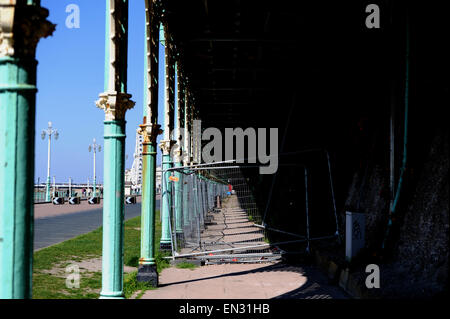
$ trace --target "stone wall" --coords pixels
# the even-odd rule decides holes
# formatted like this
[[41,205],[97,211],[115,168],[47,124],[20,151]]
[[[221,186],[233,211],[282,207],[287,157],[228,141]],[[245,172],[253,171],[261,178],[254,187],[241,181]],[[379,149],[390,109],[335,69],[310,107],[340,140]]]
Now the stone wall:
[[421,173],[417,187],[412,201],[409,205],[401,228],[399,241],[396,251],[396,266],[406,274],[405,278],[409,283],[430,291],[438,291],[448,284],[449,233],[449,128],[440,130],[433,140],[424,168]]

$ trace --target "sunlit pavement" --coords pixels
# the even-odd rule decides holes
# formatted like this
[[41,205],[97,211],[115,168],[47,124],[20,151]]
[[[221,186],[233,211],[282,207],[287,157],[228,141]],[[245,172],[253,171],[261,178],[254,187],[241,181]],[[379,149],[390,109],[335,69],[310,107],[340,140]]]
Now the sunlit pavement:
[[322,273],[313,267],[308,266],[304,267],[287,265],[282,263],[267,263],[263,264],[230,264],[210,265],[189,269],[181,269],[173,267],[164,269],[160,275],[160,285],[158,289],[147,291],[141,299],[268,299],[272,298],[291,299],[348,299],[348,295],[338,287],[328,283],[328,278]]

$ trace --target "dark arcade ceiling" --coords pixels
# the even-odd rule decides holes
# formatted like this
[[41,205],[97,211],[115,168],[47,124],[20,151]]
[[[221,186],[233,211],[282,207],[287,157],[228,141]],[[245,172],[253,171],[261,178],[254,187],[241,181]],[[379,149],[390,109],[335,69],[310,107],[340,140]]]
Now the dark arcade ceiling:
[[[446,11],[441,2],[431,2],[425,6],[407,1],[380,0],[381,29],[368,29],[365,24],[367,5],[373,2],[358,0],[347,1],[239,0],[167,0],[166,14],[174,39],[181,54],[203,127],[278,128],[280,163],[300,163],[306,161],[303,155],[287,156],[282,154],[313,148],[325,148],[330,151],[335,177],[338,210],[343,208],[348,189],[355,172],[376,161],[389,173],[389,120],[391,107],[395,107],[397,133],[401,136],[403,128],[406,52],[406,22],[408,17],[411,37],[410,46],[410,142],[411,165],[419,167],[432,132],[422,128],[439,125],[445,117],[439,115],[443,104],[448,105],[449,85],[447,74],[450,53],[447,49]],[[283,205],[297,200],[301,191],[293,181],[303,179],[301,170],[282,169],[276,185],[273,202],[278,212],[292,209]],[[255,182],[264,203],[273,180],[272,176],[259,176]],[[401,161],[400,143],[397,161]],[[320,201],[321,193],[313,195]]]
[[224,1],[204,0],[188,1],[170,0],[168,4],[167,17],[176,42],[184,58],[186,69],[204,125],[219,127],[227,126],[232,127],[283,127],[291,106],[294,94],[298,94],[296,107],[315,109],[330,103],[336,104],[339,97],[356,88],[354,82],[365,83],[368,60],[376,73],[382,71],[376,59],[383,31],[373,35],[364,30],[365,7],[363,3],[345,2],[306,2],[299,5],[299,1],[264,1],[244,0]]
[[401,97],[405,79],[406,16],[409,16],[411,32],[412,73],[418,81],[432,81],[441,87],[446,83],[442,69],[449,64],[444,48],[445,29],[445,8],[438,2],[424,6],[406,1],[377,0],[381,14],[381,29],[368,29],[365,24],[366,6],[371,2],[359,0],[346,1],[238,0],[166,0],[167,18],[178,49],[183,57],[184,65],[204,127],[278,127],[281,136],[288,125],[286,147],[293,151],[319,145],[323,147],[337,147],[336,140],[350,139],[362,118],[372,118],[376,122],[378,117],[388,118],[393,89]]

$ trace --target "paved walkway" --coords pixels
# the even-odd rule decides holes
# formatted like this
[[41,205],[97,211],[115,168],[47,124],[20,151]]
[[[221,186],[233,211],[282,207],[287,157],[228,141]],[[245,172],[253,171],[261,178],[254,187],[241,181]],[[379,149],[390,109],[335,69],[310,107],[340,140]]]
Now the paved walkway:
[[[202,248],[208,251],[216,249],[231,249],[235,251],[220,252],[204,255],[207,265],[191,269],[181,269],[174,267],[164,269],[159,277],[160,285],[158,289],[148,291],[144,294],[143,299],[258,299],[281,298],[306,299],[344,299],[348,297],[339,287],[328,284],[328,278],[313,267],[294,266],[275,261],[260,263],[255,262],[264,258],[276,258],[277,254],[272,253],[266,246],[256,249],[234,250],[238,247],[264,244],[264,232],[251,221],[245,210],[241,206],[236,196],[232,196],[224,202],[223,208],[219,212],[209,214],[210,221],[206,225],[206,229],[201,233]],[[194,248],[184,248],[180,253],[198,252],[199,248],[194,246]],[[266,257],[251,257],[247,253],[256,253],[260,256],[264,252]]]
[[148,291],[143,295],[142,299],[269,299],[273,298],[282,299],[347,299],[348,297],[339,287],[328,284],[328,278],[323,274],[314,268],[309,266],[305,267],[291,266],[281,263],[268,263],[264,264],[231,264],[209,265],[192,269],[179,269],[175,267],[164,269],[160,275],[160,288]]

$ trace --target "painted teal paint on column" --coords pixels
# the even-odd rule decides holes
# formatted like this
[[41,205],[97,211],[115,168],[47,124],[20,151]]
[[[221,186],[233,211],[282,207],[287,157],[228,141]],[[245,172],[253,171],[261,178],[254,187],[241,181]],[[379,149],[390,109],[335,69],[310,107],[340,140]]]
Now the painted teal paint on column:
[[144,75],[144,99],[143,112],[144,120],[138,132],[144,137],[142,157],[143,161],[143,166],[141,218],[141,246],[137,281],[141,282],[145,282],[155,287],[158,285],[158,276],[155,258],[155,213],[156,191],[156,144],[157,136],[162,132],[158,123],[158,92],[159,38],[159,10],[156,2],[150,1],[145,1],[146,15],[145,42],[145,51],[144,68],[146,71]]
[[104,172],[103,195],[103,237],[102,270],[102,289],[99,298],[123,298],[123,256],[124,226],[124,174],[125,160],[124,156],[126,131],[125,115],[127,110],[133,108],[135,104],[131,99],[131,95],[127,93],[127,56],[128,34],[128,0],[106,0],[105,63],[105,91],[96,102],[97,107],[103,109],[105,113],[104,130]]
[[163,151],[162,160],[163,178],[162,187],[163,185],[161,207],[162,233],[160,243],[160,248],[166,250],[171,248],[171,237],[170,222],[172,206],[172,182],[169,181],[170,173],[164,171],[164,170],[172,167],[172,163],[171,152],[175,142],[172,137],[174,126],[174,94],[175,90],[174,85],[174,63],[172,53],[173,46],[169,44],[173,41],[166,25],[160,27],[160,29],[164,31],[164,37],[160,37],[160,39],[165,41],[165,91],[165,99],[164,112],[165,116],[164,121],[164,139],[160,142],[160,146]]
[[162,181],[161,211],[162,235],[161,234],[160,244],[161,249],[170,249],[171,245],[170,215],[171,206],[172,206],[171,182],[169,179],[170,173],[163,171],[172,167],[172,163],[170,155],[166,155],[162,154],[162,169],[163,173],[162,177],[165,181]]
[[33,200],[34,156],[36,73],[37,62],[33,59],[21,59],[3,56],[0,60],[0,215],[0,299],[16,299],[31,298],[32,282],[33,226],[34,211]]
[[141,255],[139,264],[144,265],[155,265],[155,200],[156,178],[156,147],[155,143],[149,143],[147,153],[143,158],[143,180],[146,180],[143,184],[142,193],[141,233]]
[[[36,70],[35,49],[39,39],[51,35],[54,30],[55,26],[46,20],[49,11],[40,7],[38,2],[26,2],[37,6],[29,6],[22,2],[18,4],[10,1],[3,1],[2,6],[0,36],[2,40],[2,49],[0,53],[0,230],[0,299],[18,299],[31,298],[32,294],[33,231],[34,223],[34,203],[33,198],[34,186],[35,112],[36,80]],[[15,19],[30,22],[29,28],[19,36],[15,35],[16,30],[22,30],[15,23]]]
[[104,169],[103,218],[102,285],[101,298],[123,298],[123,266],[124,202],[124,175],[125,125],[125,120],[104,121]]
[[[175,225],[176,233],[179,234],[183,233],[182,209],[182,200],[183,196],[182,189],[182,174],[177,171],[173,174],[178,178],[178,182],[174,182],[174,189],[175,195],[174,193],[175,209]],[[179,162],[177,162],[173,164],[176,167],[180,167],[183,165]]]

